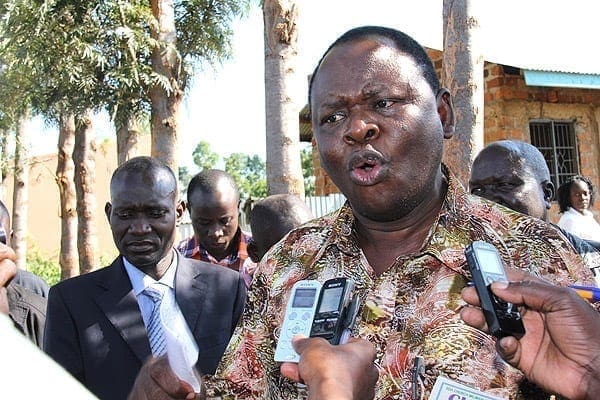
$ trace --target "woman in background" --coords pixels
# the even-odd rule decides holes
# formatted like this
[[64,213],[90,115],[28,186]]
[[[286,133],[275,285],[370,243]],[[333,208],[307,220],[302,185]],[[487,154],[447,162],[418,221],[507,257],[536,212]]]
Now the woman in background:
[[558,189],[558,201],[562,215],[558,222],[558,226],[579,237],[596,243],[600,243],[600,226],[589,209],[593,204],[595,196],[595,189],[591,181],[587,178],[579,175],[575,175],[570,178],[561,185]]

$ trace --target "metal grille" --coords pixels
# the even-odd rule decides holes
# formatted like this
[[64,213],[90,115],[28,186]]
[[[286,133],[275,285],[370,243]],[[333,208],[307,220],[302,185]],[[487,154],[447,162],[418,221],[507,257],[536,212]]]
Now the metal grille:
[[579,160],[576,139],[574,132],[573,122],[543,121],[536,121],[529,124],[531,140],[531,143],[539,149],[544,156],[550,172],[552,181],[557,189],[568,177],[579,174]]

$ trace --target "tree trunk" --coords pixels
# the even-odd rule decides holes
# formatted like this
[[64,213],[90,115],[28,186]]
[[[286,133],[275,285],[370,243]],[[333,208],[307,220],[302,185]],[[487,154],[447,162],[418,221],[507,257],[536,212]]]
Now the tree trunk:
[[56,173],[56,181],[59,189],[60,199],[61,241],[59,257],[59,263],[61,271],[61,280],[65,279],[78,275],[79,271],[77,247],[77,203],[74,179],[74,164],[73,159],[75,136],[75,120],[73,114],[64,114],[60,116],[59,127],[58,150],[58,157]]
[[16,254],[16,264],[18,268],[26,269],[27,239],[28,207],[29,163],[28,162],[27,147],[29,135],[27,131],[28,113],[27,113],[19,119],[15,141],[14,172],[13,208],[12,213],[13,218],[12,225],[13,235],[11,240],[11,244]]
[[156,73],[164,76],[170,83],[168,90],[159,86],[153,86],[149,92],[151,103],[151,155],[161,160],[171,167],[176,175],[178,167],[177,151],[179,123],[179,110],[182,99],[183,93],[179,85],[181,63],[176,48],[176,39],[175,17],[173,0],[151,0],[151,6],[153,14],[156,19],[158,30],[151,28],[151,37],[159,42],[160,46],[154,49],[151,58],[152,69]]
[[455,108],[456,124],[454,137],[445,143],[444,160],[465,186],[468,182],[472,163],[478,152],[482,149],[484,141],[483,125],[484,105],[484,81],[483,70],[484,64],[478,15],[474,6],[478,2],[473,0],[444,0],[444,45],[442,83],[449,89],[453,96]]
[[93,130],[91,116],[89,112],[83,117],[77,121],[76,126],[75,145],[73,154],[73,158],[75,166],[75,183],[77,199],[78,231],[77,245],[79,256],[80,273],[86,273],[91,271],[98,266],[97,258],[97,235],[95,218],[96,212],[96,200],[94,191],[95,173],[94,175],[96,146],[93,136]]
[[8,130],[2,129],[0,132],[0,200],[5,201],[6,191],[6,179],[8,175],[8,151],[7,147],[8,143]]
[[268,195],[289,193],[304,197],[304,186],[301,163],[299,140],[299,125],[300,97],[296,89],[300,87],[297,81],[298,77],[296,65],[297,61],[297,19],[298,13],[297,6],[293,0],[264,0],[263,4],[265,55],[265,99],[266,133],[266,168]]
[[139,124],[135,117],[129,117],[124,124],[115,123],[117,138],[117,145],[118,165],[120,165],[139,154],[139,150],[138,145],[140,133]]

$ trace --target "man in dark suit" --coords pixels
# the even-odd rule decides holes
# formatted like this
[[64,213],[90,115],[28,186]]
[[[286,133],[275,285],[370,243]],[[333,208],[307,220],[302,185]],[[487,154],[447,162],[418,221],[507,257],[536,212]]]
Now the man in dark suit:
[[159,356],[164,352],[152,345],[155,306],[147,291],[149,287],[158,288],[161,293],[175,294],[176,306],[180,310],[199,348],[199,356],[195,367],[202,373],[213,373],[226,347],[243,308],[245,297],[245,284],[235,271],[202,262],[184,258],[173,249],[177,219],[184,211],[183,203],[177,201],[177,183],[173,172],[160,161],[147,157],[137,157],[121,165],[113,174],[110,185],[111,202],[106,204],[105,211],[120,255],[109,267],[64,281],[50,289],[44,345],[45,351],[100,398],[115,400],[126,398],[143,363],[150,355]]

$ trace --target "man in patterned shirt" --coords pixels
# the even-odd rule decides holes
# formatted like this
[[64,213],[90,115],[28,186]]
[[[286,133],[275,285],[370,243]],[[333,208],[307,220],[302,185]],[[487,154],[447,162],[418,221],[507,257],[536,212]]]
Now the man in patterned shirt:
[[[454,113],[449,91],[440,87],[435,71],[423,48],[407,35],[389,28],[363,27],[345,33],[329,48],[315,69],[309,88],[312,125],[323,168],[348,200],[340,210],[297,228],[268,251],[257,268],[242,318],[214,376],[204,378],[208,397],[290,399],[307,398],[306,388],[284,377],[273,357],[291,287],[300,279],[326,279],[342,276],[354,279],[362,305],[353,334],[369,341],[377,348],[375,362],[380,372],[375,399],[429,399],[435,383],[441,376],[486,393],[510,399],[548,397],[538,389],[521,384],[524,375],[501,360],[494,348],[495,339],[463,323],[458,313],[465,304],[460,293],[470,279],[463,249],[474,240],[486,240],[497,247],[505,264],[527,270],[557,284],[566,285],[578,280],[590,284],[592,275],[562,236],[541,221],[503,208],[492,202],[469,194],[442,163],[443,140],[454,135]],[[422,359],[424,369],[414,369]]]
[[247,286],[249,288],[256,265],[250,258],[247,251],[247,245],[251,238],[250,234],[241,230],[238,222],[240,197],[238,188],[232,177],[224,171],[215,169],[204,170],[193,177],[188,186],[187,195],[187,204],[194,232],[194,236],[181,241],[177,247],[181,254],[186,257],[224,266],[240,272]]

